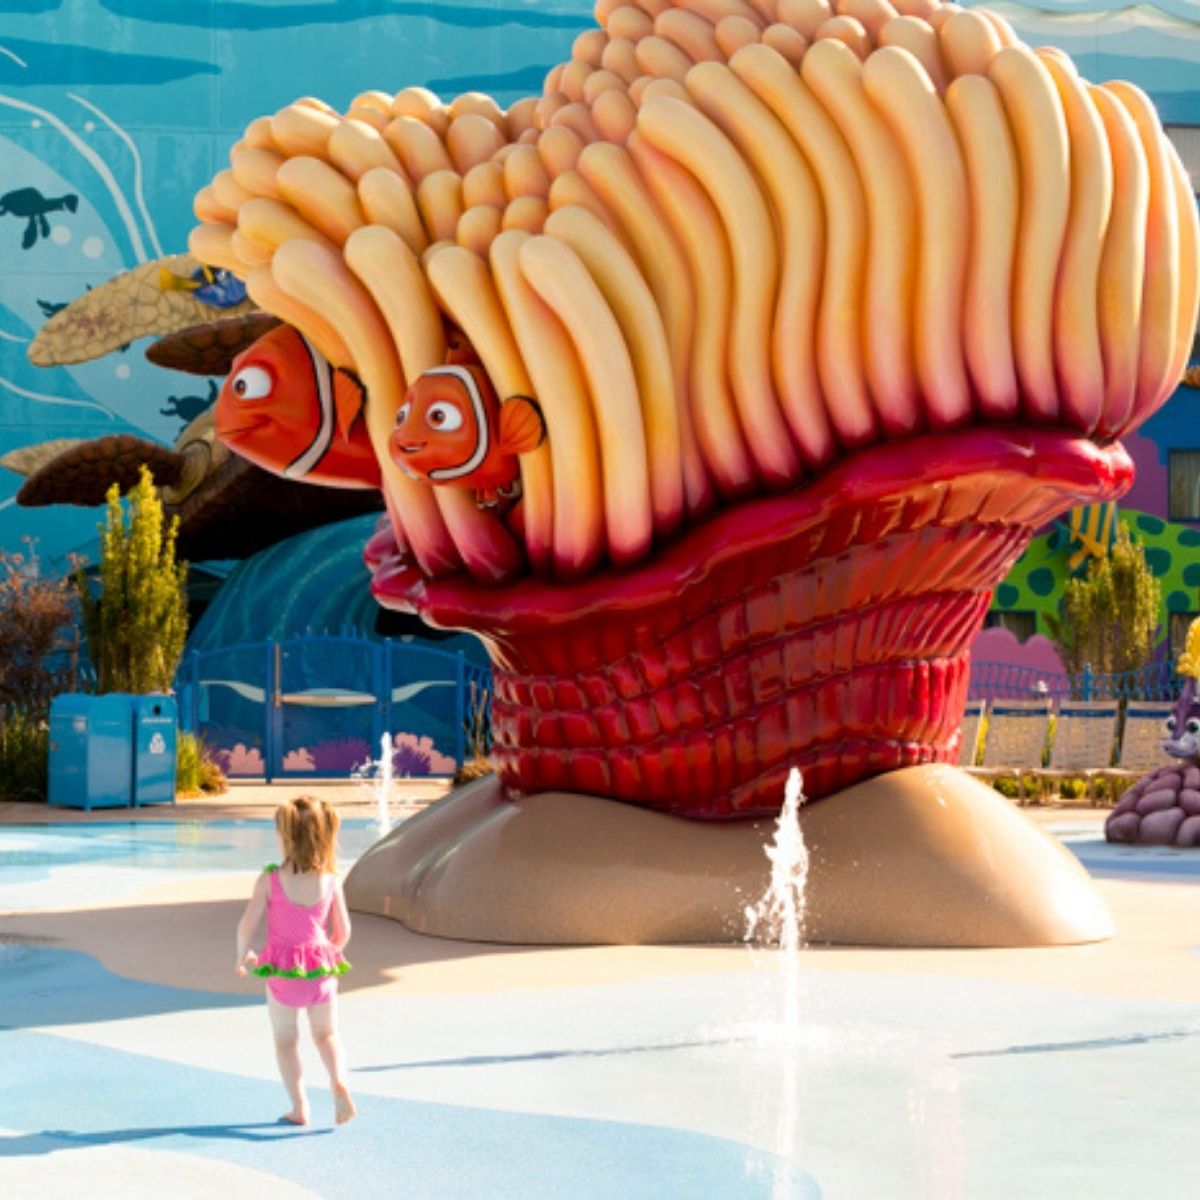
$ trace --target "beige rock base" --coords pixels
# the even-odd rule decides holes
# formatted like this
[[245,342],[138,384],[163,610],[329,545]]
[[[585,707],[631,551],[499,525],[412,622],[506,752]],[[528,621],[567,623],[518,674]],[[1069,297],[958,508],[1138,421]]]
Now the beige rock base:
[[[587,795],[551,792],[508,802],[493,777],[464,786],[398,827],[359,860],[344,885],[351,909],[393,918],[415,932],[443,938],[521,944],[722,943],[741,939],[745,906],[764,894],[770,869],[763,849],[774,838],[774,822],[698,823]],[[989,788],[953,767],[928,764],[868,780],[801,810],[801,826],[810,857],[805,935],[808,942],[850,945],[937,947],[1001,947],[1065,945],[1103,940],[1113,935],[1112,918],[1087,874],[1070,853]]]

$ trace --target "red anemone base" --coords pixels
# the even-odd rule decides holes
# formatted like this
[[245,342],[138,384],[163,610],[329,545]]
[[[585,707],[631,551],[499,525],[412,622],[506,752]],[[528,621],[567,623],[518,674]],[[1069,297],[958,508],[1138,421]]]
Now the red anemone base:
[[432,625],[473,630],[487,642],[495,666],[494,759],[505,783],[524,794],[563,789],[601,795],[693,818],[724,819],[776,814],[789,768],[800,767],[809,800],[888,770],[957,758],[972,642],[999,583],[1038,527],[1071,506],[1117,498],[1132,482],[1132,464],[1118,443],[1103,448],[1077,436],[1049,431],[987,429],[940,435],[860,452],[794,493],[748,501],[710,517],[640,567],[565,585],[529,580],[501,589],[423,577],[397,564],[380,564],[374,588],[381,603],[411,609]]

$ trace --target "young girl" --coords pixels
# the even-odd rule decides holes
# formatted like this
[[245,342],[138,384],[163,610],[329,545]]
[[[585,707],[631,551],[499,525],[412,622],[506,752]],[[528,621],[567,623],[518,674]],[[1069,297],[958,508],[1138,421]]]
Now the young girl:
[[[304,795],[279,806],[275,821],[282,866],[268,865],[256,881],[253,893],[237,928],[237,975],[246,975],[247,963],[266,980],[267,998],[279,1068],[293,1108],[282,1119],[301,1126],[310,1119],[298,1049],[300,1009],[307,1009],[313,1041],[328,1072],[338,1125],[351,1120],[356,1111],[345,1077],[343,1054],[336,1023],[337,977],[350,969],[341,952],[351,936],[351,927],[340,882],[335,875],[336,838],[340,820],[335,810],[319,799]],[[268,937],[260,955],[248,948],[265,910]]]

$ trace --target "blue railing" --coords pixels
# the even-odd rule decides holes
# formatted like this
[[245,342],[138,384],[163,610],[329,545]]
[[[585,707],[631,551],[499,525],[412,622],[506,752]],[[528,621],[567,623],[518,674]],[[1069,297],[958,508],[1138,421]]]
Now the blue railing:
[[1135,671],[1110,674],[1095,673],[1087,666],[1079,674],[1048,672],[1007,663],[972,661],[969,688],[969,699],[989,701],[1038,698],[1089,700],[1174,700],[1178,695],[1182,683],[1170,662],[1155,662]]

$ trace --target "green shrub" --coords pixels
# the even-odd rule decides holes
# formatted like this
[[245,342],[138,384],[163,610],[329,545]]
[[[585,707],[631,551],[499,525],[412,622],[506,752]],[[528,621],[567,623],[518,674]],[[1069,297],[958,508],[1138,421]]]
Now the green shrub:
[[474,757],[464,762],[455,773],[452,780],[452,785],[457,787],[494,773],[495,769],[494,765],[488,757]]
[[1015,799],[1019,796],[1020,790],[1018,782],[1015,778],[1005,777],[1001,777],[994,780],[992,785],[994,789],[1007,798],[1011,799]]
[[28,709],[11,706],[0,710],[0,797],[11,800],[44,800],[47,794],[49,738],[47,721]]
[[191,733],[180,730],[177,739],[177,759],[176,790],[182,794],[220,794],[228,791],[228,783],[220,767],[201,738]]
[[162,505],[157,496],[149,470],[143,466],[138,484],[128,494],[128,521],[115,483],[108,491],[106,522],[101,528],[100,594],[96,596],[81,566],[75,576],[91,658],[97,672],[98,691],[142,694],[169,690],[187,637],[186,563],[175,563],[175,544],[178,527],[177,516],[164,531]]

